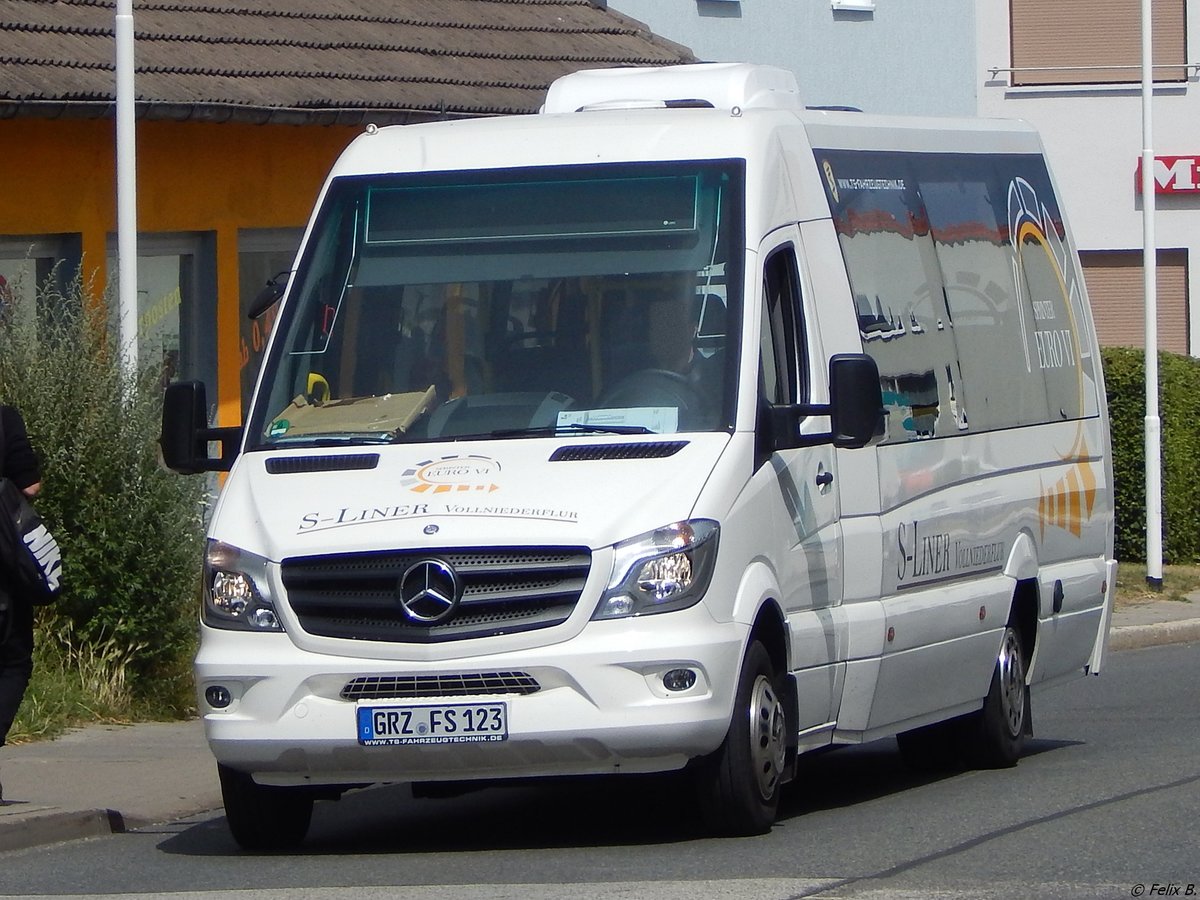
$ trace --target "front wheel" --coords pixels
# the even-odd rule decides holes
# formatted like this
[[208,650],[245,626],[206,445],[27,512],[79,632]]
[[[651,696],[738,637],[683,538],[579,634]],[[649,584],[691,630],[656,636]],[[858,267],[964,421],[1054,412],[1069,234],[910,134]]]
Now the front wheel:
[[243,849],[260,852],[276,852],[294,848],[304,840],[310,825],[314,801],[312,793],[306,788],[266,786],[257,784],[249,775],[218,764],[218,770],[227,822],[236,841]]
[[965,723],[966,751],[969,762],[978,768],[1001,768],[1015,766],[1023,750],[1029,722],[1029,702],[1024,654],[1020,634],[1010,625],[1005,629],[990,687],[982,709],[967,719]]
[[699,766],[703,810],[707,824],[717,832],[733,835],[765,834],[775,821],[784,776],[787,747],[787,725],[780,687],[780,677],[763,645],[756,641],[750,645],[742,665],[732,720],[724,743]]

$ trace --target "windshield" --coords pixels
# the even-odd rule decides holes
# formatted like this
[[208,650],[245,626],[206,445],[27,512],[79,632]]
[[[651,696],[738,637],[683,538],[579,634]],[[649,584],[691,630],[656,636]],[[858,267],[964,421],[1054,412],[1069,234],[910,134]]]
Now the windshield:
[[590,166],[339,179],[332,184],[292,286],[250,420],[250,447],[608,433],[661,433],[729,429],[733,420],[741,275],[742,163],[718,162]]

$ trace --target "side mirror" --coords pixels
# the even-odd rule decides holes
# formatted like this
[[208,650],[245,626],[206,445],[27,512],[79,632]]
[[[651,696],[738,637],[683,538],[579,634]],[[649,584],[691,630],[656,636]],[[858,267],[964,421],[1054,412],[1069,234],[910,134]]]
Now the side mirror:
[[887,411],[884,406],[877,364],[873,358],[865,354],[834,355],[830,362],[830,409],[832,441],[836,447],[855,449],[878,443],[885,436]]
[[[241,428],[208,428],[206,390],[204,384],[198,381],[176,382],[168,386],[164,395],[162,426],[159,442],[162,461],[166,467],[181,474],[195,474],[207,471],[227,471],[232,467],[241,438]],[[221,444],[220,457],[209,456],[208,445],[211,440]]]
[[260,317],[273,305],[281,300],[285,292],[288,279],[291,273],[287,271],[279,273],[267,281],[265,285],[256,296],[255,300],[247,314],[248,319],[254,320]]
[[[867,354],[838,354],[831,358],[829,366],[830,400],[829,404],[803,404],[770,407],[770,444],[776,450],[832,443],[836,447],[850,449],[862,448],[878,442],[885,435],[887,411],[884,407],[877,363]],[[831,425],[830,433],[800,434],[799,429],[800,421],[809,416],[829,416]]]

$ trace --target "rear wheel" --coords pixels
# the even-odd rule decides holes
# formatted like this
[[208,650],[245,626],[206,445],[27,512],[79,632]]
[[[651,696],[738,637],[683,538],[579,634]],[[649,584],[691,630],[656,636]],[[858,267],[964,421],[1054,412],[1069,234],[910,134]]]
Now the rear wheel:
[[1024,748],[1030,713],[1025,661],[1020,634],[1010,625],[1005,629],[990,687],[982,709],[965,720],[965,748],[970,764],[982,768],[1001,768],[1015,766]]
[[775,820],[785,771],[787,728],[779,676],[764,646],[756,641],[750,645],[742,665],[732,720],[724,742],[700,767],[705,820],[712,829],[720,833],[735,835],[761,834],[769,830]]
[[962,767],[960,748],[962,725],[961,720],[955,719],[946,722],[942,722],[898,734],[897,740],[902,758],[908,767],[916,772],[931,773],[951,771]]
[[310,824],[314,800],[312,792],[302,787],[280,787],[259,785],[248,775],[218,763],[218,770],[227,822],[237,843],[245,850],[273,852],[295,848],[304,840]]

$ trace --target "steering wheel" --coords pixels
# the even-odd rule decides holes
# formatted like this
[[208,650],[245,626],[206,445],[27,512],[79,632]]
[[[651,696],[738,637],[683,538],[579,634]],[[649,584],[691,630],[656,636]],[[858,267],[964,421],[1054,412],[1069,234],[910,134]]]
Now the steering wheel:
[[702,406],[702,399],[685,375],[670,370],[649,368],[632,372],[601,393],[595,404],[599,407],[617,408],[624,407],[666,406],[678,408],[681,416]]

